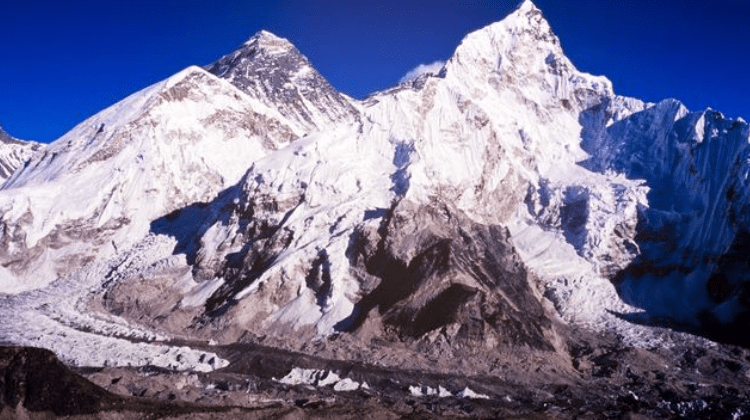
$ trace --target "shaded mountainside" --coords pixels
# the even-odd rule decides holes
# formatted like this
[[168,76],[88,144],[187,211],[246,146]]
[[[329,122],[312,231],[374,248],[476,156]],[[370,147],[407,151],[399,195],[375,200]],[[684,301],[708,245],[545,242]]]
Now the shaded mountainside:
[[91,414],[116,407],[122,403],[123,399],[107,392],[72,372],[59,361],[51,351],[41,349],[10,347],[0,347],[0,376],[3,380],[0,384],[0,394],[2,398],[1,412],[21,408],[33,412],[50,412],[57,416],[81,414]]

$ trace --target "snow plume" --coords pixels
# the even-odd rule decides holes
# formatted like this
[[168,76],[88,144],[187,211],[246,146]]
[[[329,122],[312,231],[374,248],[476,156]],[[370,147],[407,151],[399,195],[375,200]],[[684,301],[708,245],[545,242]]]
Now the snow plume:
[[435,75],[438,74],[445,64],[445,61],[435,61],[428,64],[421,64],[417,66],[405,74],[399,81],[399,83],[407,82],[415,79],[425,74],[431,74]]

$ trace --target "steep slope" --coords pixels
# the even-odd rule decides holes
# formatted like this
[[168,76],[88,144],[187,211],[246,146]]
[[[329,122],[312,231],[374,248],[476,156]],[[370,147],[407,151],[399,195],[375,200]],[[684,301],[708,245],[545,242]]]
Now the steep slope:
[[597,171],[616,171],[634,179],[643,179],[649,186],[648,207],[640,208],[636,240],[640,250],[636,260],[614,278],[622,297],[656,317],[669,317],[679,322],[692,323],[700,322],[715,330],[719,324],[737,321],[746,322],[750,307],[748,296],[750,286],[746,268],[750,206],[748,175],[750,171],[750,129],[744,120],[731,120],[712,110],[691,113],[676,100],[666,100],[647,110],[635,114],[610,126],[605,130],[590,133],[584,142],[592,155],[585,165]]
[[17,139],[11,136],[0,127],[0,185],[13,174],[14,171],[21,166],[37,151],[42,148],[42,145],[35,142],[29,142]]
[[43,286],[58,277],[72,272],[99,258],[113,255],[121,248],[128,247],[147,233],[149,222],[160,215],[186,204],[210,200],[222,189],[236,182],[254,160],[296,139],[299,134],[289,122],[275,111],[249,97],[229,84],[196,67],[191,67],[162,82],[141,91],[90,118],[44,149],[6,181],[0,194],[2,237],[0,290],[7,293]]
[[[173,252],[186,258],[168,268],[181,274],[169,277],[166,269],[155,271],[125,265],[108,273],[109,288],[101,298],[104,307],[125,318],[138,319],[171,334],[185,333],[229,343],[252,337],[264,337],[264,343],[300,350],[324,336],[344,334],[347,338],[325,348],[331,354],[356,347],[363,360],[426,367],[426,357],[438,357],[446,363],[458,363],[473,371],[487,368],[500,352],[529,347],[532,352],[554,352],[558,344],[551,314],[541,302],[533,280],[513,249],[507,230],[500,226],[478,224],[451,204],[437,200],[422,204],[400,197],[394,158],[377,149],[393,147],[388,153],[401,147],[352,137],[354,133],[345,130],[338,135],[308,137],[257,162],[238,186],[228,190],[206,208],[186,208],[157,220],[151,226],[155,235],[172,237],[178,242]],[[134,259],[173,260],[155,247],[143,248]],[[147,276],[171,293],[143,294],[142,277]],[[406,349],[384,360],[378,352],[393,345]],[[385,340],[373,347],[370,340]],[[465,343],[456,348],[447,343]]]
[[276,36],[266,31],[261,31],[249,39],[238,49],[206,67],[208,71],[228,81],[252,97],[263,103],[276,109],[288,119],[295,122],[307,132],[320,131],[333,128],[341,123],[355,121],[358,113],[352,100],[334,89],[310,64],[308,59],[301,54],[288,40]]

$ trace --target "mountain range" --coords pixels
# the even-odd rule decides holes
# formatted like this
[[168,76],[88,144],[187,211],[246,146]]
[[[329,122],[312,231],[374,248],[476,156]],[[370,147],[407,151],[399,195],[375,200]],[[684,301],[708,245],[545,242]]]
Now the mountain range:
[[[750,354],[744,333],[750,326],[750,206],[750,129],[743,119],[728,119],[715,110],[692,112],[674,98],[651,104],[616,94],[610,80],[576,70],[539,9],[527,0],[505,19],[467,35],[442,69],[357,101],[335,90],[290,42],[263,30],[210,66],[188,68],[92,116],[49,145],[18,141],[0,130],[0,306],[0,337],[6,345],[47,347],[89,379],[116,393],[138,395],[144,383],[189,392],[144,394],[164,400],[219,403],[210,390],[226,392],[233,405],[249,410],[277,401],[311,416],[374,399],[379,415],[528,416],[558,418],[631,412],[648,417],[740,417],[750,412]],[[244,387],[258,395],[250,402],[237,399]]]

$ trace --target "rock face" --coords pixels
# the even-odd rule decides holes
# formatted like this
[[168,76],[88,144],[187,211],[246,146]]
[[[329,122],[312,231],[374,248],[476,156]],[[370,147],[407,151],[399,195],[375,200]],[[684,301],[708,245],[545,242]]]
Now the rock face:
[[748,222],[748,181],[750,150],[748,142],[749,127],[743,120],[729,120],[713,110],[690,113],[678,101],[668,100],[616,123],[590,139],[591,158],[585,163],[595,170],[617,170],[632,179],[643,179],[650,188],[647,198],[649,207],[640,209],[635,239],[640,251],[636,259],[614,278],[621,296],[627,301],[657,316],[671,317],[683,322],[702,322],[712,326],[748,316],[747,292],[750,288],[743,259],[738,256],[746,251]]
[[276,36],[266,31],[261,31],[246,42],[236,51],[223,57],[206,68],[209,72],[228,81],[253,98],[277,110],[288,119],[297,123],[308,132],[333,128],[345,121],[355,120],[358,113],[351,100],[337,91],[314,69],[306,58],[287,40]]
[[[665,324],[728,341],[746,328],[750,312],[747,249],[750,238],[748,123],[728,119],[713,111],[692,113],[674,99],[652,104],[616,95],[607,78],[582,73],[569,61],[540,11],[528,0],[506,19],[467,35],[441,70],[356,102],[333,89],[289,42],[263,31],[204,70],[193,66],[95,115],[34,156],[4,183],[0,196],[0,314],[14,321],[0,328],[3,337],[17,344],[43,343],[74,364],[153,365],[177,371],[231,369],[231,357],[198,349],[197,341],[228,346],[253,343],[336,360],[446,375],[514,375],[533,369],[531,388],[553,381],[570,385],[616,372],[620,381],[630,376],[614,359],[619,355],[658,358],[636,375],[642,391],[650,368],[680,353],[652,353],[652,348],[691,349],[707,345],[701,338],[648,326]],[[314,370],[276,372],[293,378],[325,379]],[[78,347],[88,340],[105,354],[89,358]],[[464,397],[486,395],[469,386],[449,392]],[[440,395],[437,383],[412,394]],[[747,368],[733,356],[734,373]],[[343,390],[355,386],[337,376]],[[38,328],[18,327],[32,321]]]
[[2,377],[0,384],[0,414],[8,415],[13,409],[16,415],[21,416],[23,411],[52,413],[56,416],[93,414],[116,405],[122,399],[98,387],[72,372],[59,361],[51,351],[41,349],[28,348],[0,347],[0,373]]

